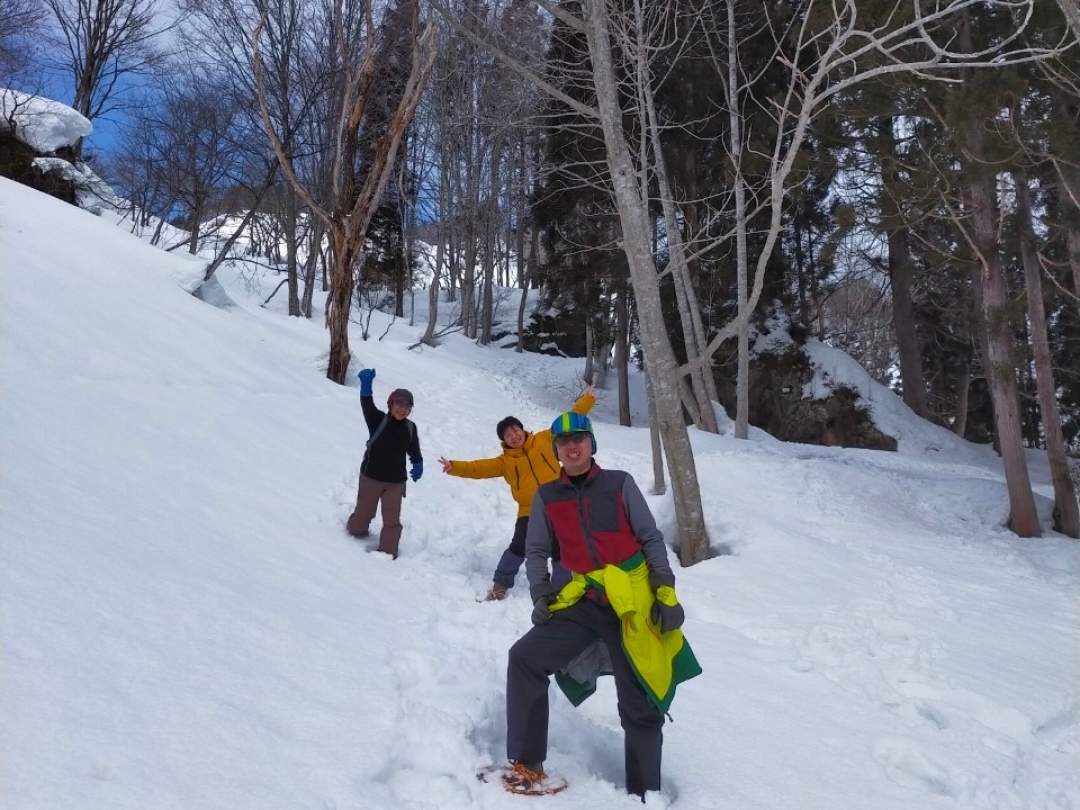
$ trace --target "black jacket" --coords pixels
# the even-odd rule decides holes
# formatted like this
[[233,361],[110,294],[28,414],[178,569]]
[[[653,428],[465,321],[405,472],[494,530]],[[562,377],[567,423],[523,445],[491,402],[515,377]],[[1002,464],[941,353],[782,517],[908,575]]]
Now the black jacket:
[[[406,481],[406,453],[413,464],[423,462],[415,425],[407,419],[399,421],[377,408],[372,396],[362,396],[361,401],[370,436],[377,435],[366,451],[361,466],[362,475],[386,483],[398,483]],[[385,419],[386,424],[379,430]]]

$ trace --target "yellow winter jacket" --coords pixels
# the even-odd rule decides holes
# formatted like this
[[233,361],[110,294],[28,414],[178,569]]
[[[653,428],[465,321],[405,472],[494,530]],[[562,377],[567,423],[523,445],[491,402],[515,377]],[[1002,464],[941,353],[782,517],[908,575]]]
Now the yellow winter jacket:
[[[561,471],[554,453],[550,428],[534,433],[528,433],[522,447],[514,449],[505,446],[502,454],[498,457],[468,461],[453,460],[449,474],[465,478],[480,479],[503,477],[509,485],[513,496],[518,505],[518,518],[528,516],[534,495],[540,486],[556,479]],[[583,415],[587,415],[596,403],[595,397],[587,393],[577,399],[570,410]]]
[[[700,674],[702,669],[680,628],[662,634],[650,616],[654,599],[668,605],[677,605],[677,597],[672,586],[661,586],[653,593],[644,556],[639,552],[619,566],[611,564],[583,575],[575,572],[550,606],[552,613],[577,604],[590,588],[601,591],[620,620],[622,646],[633,671],[650,701],[662,712],[667,712],[674,698],[677,685]],[[563,670],[555,673],[557,683],[573,704],[578,705],[595,691],[595,682],[604,664],[594,651],[587,649]],[[598,640],[596,647],[604,645]]]

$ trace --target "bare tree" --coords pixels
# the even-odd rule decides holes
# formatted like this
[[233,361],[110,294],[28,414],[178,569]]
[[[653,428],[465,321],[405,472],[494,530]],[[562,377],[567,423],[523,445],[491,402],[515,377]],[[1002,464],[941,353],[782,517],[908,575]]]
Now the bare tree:
[[41,32],[45,9],[40,0],[3,0],[0,4],[0,85],[5,84],[9,76],[13,77],[27,69],[32,63],[33,44],[36,36]]
[[[279,183],[270,194],[270,185],[277,181],[276,163],[263,129],[259,110],[248,102],[256,93],[251,66],[255,47],[264,66],[265,95],[272,120],[285,153],[298,164],[299,174],[309,180],[324,173],[317,164],[327,148],[324,118],[331,117],[325,106],[325,17],[319,3],[299,0],[183,0],[185,19],[183,42],[189,54],[196,54],[229,81],[225,89],[244,118],[244,129],[253,130],[246,145],[253,163],[265,161],[273,170],[257,169],[252,175],[266,178],[264,187],[253,189],[256,199],[270,198],[274,203],[272,213],[280,220],[288,296],[288,311],[291,316],[310,315],[314,266],[309,260],[304,267],[305,289],[302,302],[299,287],[301,225],[306,213],[290,183]],[[258,44],[248,37],[256,19],[266,19]],[[313,190],[319,190],[319,182],[312,182]],[[323,202],[325,193],[315,195]]]
[[1012,173],[1015,185],[1027,301],[1027,307],[1035,365],[1037,388],[1049,463],[1055,495],[1055,528],[1073,538],[1080,538],[1080,511],[1074,486],[1070,476],[1064,439],[1062,434],[1042,290],[1042,276],[1032,218],[1029,184],[1026,172],[1019,170]]
[[[350,359],[348,328],[354,285],[354,261],[362,255],[367,230],[379,201],[393,173],[398,149],[418,104],[436,53],[435,30],[420,23],[418,0],[402,0],[388,11],[381,30],[376,28],[370,6],[365,8],[364,38],[358,53],[350,51],[354,44],[342,35],[345,23],[343,0],[337,0],[332,8],[342,79],[336,108],[340,111],[333,143],[332,195],[328,206],[317,202],[311,185],[301,178],[277,131],[268,105],[264,64],[257,47],[267,23],[265,13],[252,33],[254,59],[252,67],[264,127],[281,167],[294,190],[327,229],[333,263],[331,287],[326,316],[331,338],[327,378],[344,385]],[[393,64],[389,58],[402,50],[402,43],[410,61],[406,82],[382,133],[374,133],[374,148],[362,182],[357,182],[356,169],[365,114],[382,70],[405,70],[405,64]]]
[[1077,42],[1080,42],[1080,0],[1058,0],[1058,4],[1062,11]]
[[[718,331],[684,370],[677,365],[660,304],[659,277],[649,241],[651,226],[648,212],[650,167],[643,148],[632,149],[624,128],[627,117],[636,113],[626,106],[627,95],[641,103],[655,88],[637,88],[628,94],[617,73],[612,30],[625,42],[635,27],[624,6],[613,7],[605,0],[583,0],[580,16],[544,0],[534,0],[570,30],[583,35],[588,42],[589,72],[578,69],[573,78],[589,84],[593,105],[567,94],[466,25],[458,29],[493,51],[505,65],[529,79],[602,132],[610,187],[622,226],[622,248],[626,256],[636,300],[645,365],[653,385],[661,436],[671,473],[680,538],[680,557],[687,565],[707,556],[707,539],[694,461],[680,408],[680,381],[685,371],[698,372],[727,339],[748,329],[749,318],[763,292],[765,272],[779,233],[790,178],[812,119],[832,97],[857,83],[889,73],[941,73],[940,81],[961,82],[947,73],[964,68],[986,68],[1044,58],[1055,50],[1018,46],[1031,14],[1032,0],[989,0],[1017,15],[1016,31],[986,50],[957,52],[935,40],[975,0],[950,0],[925,11],[918,2],[910,15],[895,15],[860,26],[860,9],[853,0],[841,4],[810,1],[773,32],[777,46],[773,58],[789,79],[785,87],[767,99],[757,97],[759,75],[737,77],[727,94],[738,105],[766,105],[772,121],[765,179],[756,208],[737,217],[733,231],[697,248],[697,256],[748,230],[751,216],[764,212],[768,222],[761,251],[754,262],[752,287],[747,256],[745,295],[740,296],[739,316]],[[715,53],[723,53],[729,42],[730,15],[710,27],[722,35]],[[740,165],[738,150],[747,148],[744,138],[733,147],[735,167]],[[431,5],[453,22],[446,6],[434,0]],[[718,57],[717,62],[731,82],[729,64]],[[740,340],[740,354],[747,354],[747,340]],[[738,381],[740,388],[749,385],[746,373]],[[745,405],[737,422],[746,425]]]
[[229,107],[229,96],[214,92],[215,79],[199,70],[177,66],[161,86],[159,112],[153,120],[142,117],[142,125],[151,126],[160,133],[160,152],[158,156],[171,200],[183,206],[185,222],[190,233],[188,249],[191,254],[198,253],[203,222],[219,210],[211,210],[211,205],[221,197],[228,180],[236,168],[237,155],[231,131],[235,118],[235,110]]
[[157,44],[158,36],[170,27],[161,24],[162,16],[155,0],[44,0],[55,19],[59,33],[62,56],[60,67],[70,75],[74,88],[72,106],[91,121],[117,109],[128,77],[144,73],[161,61],[162,53]]
[[[697,363],[706,363],[727,339],[740,335],[737,434],[745,436],[747,345],[745,338],[749,318],[761,297],[767,267],[780,232],[787,193],[791,190],[794,168],[812,122],[834,96],[872,78],[901,73],[953,84],[963,83],[959,70],[984,70],[1049,58],[1065,47],[1025,47],[1022,38],[1034,11],[1034,0],[990,0],[985,6],[1014,14],[1014,32],[983,50],[954,50],[949,47],[957,25],[974,0],[947,0],[926,8],[918,1],[910,12],[900,13],[899,7],[883,21],[852,0],[842,3],[809,1],[798,14],[777,23],[765,16],[777,46],[771,60],[788,75],[782,90],[763,95],[764,68],[749,74],[731,70],[732,0],[728,0],[726,20],[710,20],[708,27],[717,42],[713,52],[717,65],[725,65],[727,105],[743,114],[752,107],[768,111],[769,131],[755,133],[756,142],[768,144],[768,168],[752,197],[761,201],[755,210],[736,215],[733,231],[700,246],[694,255],[705,253],[733,236],[746,233],[753,215],[759,210],[768,215],[762,249],[753,263],[752,282],[745,300],[740,293],[740,315],[716,332]],[[745,135],[741,141],[731,141],[731,158],[738,179],[743,155],[749,147]],[[740,258],[739,276],[751,277],[750,258]],[[795,185],[802,180],[795,172]],[[729,59],[721,58],[726,48]]]

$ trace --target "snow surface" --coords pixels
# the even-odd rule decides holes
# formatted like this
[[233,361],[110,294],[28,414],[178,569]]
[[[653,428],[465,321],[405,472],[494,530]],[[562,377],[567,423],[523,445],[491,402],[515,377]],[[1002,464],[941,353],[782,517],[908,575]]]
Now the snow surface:
[[[400,385],[412,388],[427,473],[407,492],[401,558],[394,563],[344,533],[366,437],[357,390],[323,380],[327,340],[320,311],[311,321],[286,318],[284,295],[259,307],[278,277],[225,267],[218,273],[228,309],[189,296],[203,262],[151,248],[109,222],[0,179],[0,383],[2,390],[0,509],[0,783],[4,810],[106,808],[519,808],[531,802],[475,780],[476,768],[503,756],[506,650],[529,626],[530,603],[522,581],[502,603],[477,604],[514,524],[515,507],[502,481],[469,481],[441,475],[436,459],[496,454],[495,422],[509,412],[540,428],[580,392],[580,361],[482,347],[450,334],[438,349],[406,350],[423,328],[398,318],[382,341],[353,336],[354,367],[375,366],[377,397]],[[664,790],[650,808],[904,808],[1080,808],[1080,545],[1056,535],[1021,541],[1002,527],[1007,502],[1000,467],[986,447],[888,453],[736,439],[691,432],[716,558],[677,573],[688,634],[706,674],[681,687],[665,732]],[[641,806],[622,792],[622,745],[612,686],[574,710],[553,688],[550,765],[570,778],[570,790],[542,802],[550,808],[627,808]],[[646,490],[652,477],[639,383],[635,375],[635,428],[618,427],[615,392],[603,392],[596,413],[600,464],[630,470]],[[1032,454],[1032,473],[1045,521],[1051,492],[1044,459]],[[670,496],[648,496],[667,537],[674,523]],[[381,335],[391,319],[376,312],[372,333]]]
[[789,333],[790,321],[778,310],[774,310],[766,319],[763,331],[754,335],[752,353],[780,353],[796,348],[806,354],[812,368],[812,377],[803,387],[802,396],[809,399],[827,399],[838,387],[844,387],[859,395],[858,405],[866,409],[878,429],[897,440],[899,452],[921,456],[947,449],[955,456],[974,461],[985,457],[985,449],[967,442],[952,432],[919,417],[890,389],[878,382],[850,355],[815,338],[809,338],[798,348]]
[[0,88],[0,127],[7,129],[14,123],[15,137],[40,153],[50,153],[62,147],[71,146],[89,135],[92,129],[91,122],[71,107],[48,98],[33,96],[12,89]]

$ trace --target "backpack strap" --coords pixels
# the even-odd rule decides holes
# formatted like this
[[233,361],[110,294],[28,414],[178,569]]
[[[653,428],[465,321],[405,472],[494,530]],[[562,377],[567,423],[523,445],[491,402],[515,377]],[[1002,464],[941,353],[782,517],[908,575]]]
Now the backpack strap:
[[370,450],[375,441],[385,429],[389,421],[389,415],[384,415],[376,430],[371,434],[365,446],[365,462],[361,467],[360,471],[362,475],[365,473],[368,461],[370,463]]
[[385,414],[377,428],[371,435],[365,446],[366,449],[370,449],[376,440],[385,429],[389,421],[389,416]]
[[[376,429],[371,435],[365,446],[365,450],[369,451],[374,443],[385,429],[389,422],[390,416],[385,414],[382,420]],[[410,445],[416,438],[416,428],[414,423],[407,419],[405,421],[408,425],[410,436]],[[361,474],[363,474],[366,468],[366,464],[361,466]],[[366,452],[367,459],[370,461],[370,452]]]

